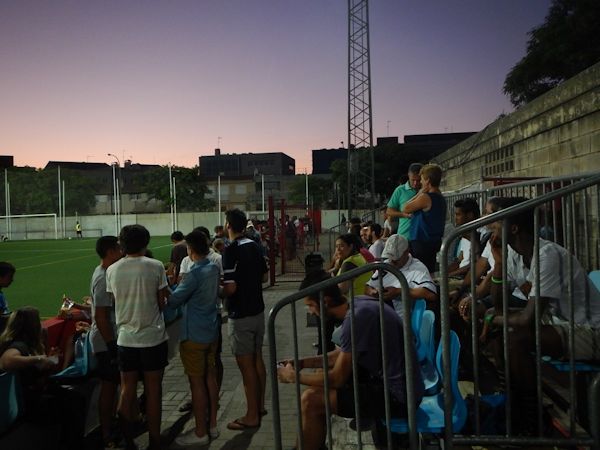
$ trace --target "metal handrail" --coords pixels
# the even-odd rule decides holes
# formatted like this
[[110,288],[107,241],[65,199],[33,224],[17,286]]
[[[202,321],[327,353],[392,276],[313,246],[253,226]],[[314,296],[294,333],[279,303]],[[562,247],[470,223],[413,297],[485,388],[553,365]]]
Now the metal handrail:
[[[440,289],[441,327],[443,347],[443,367],[444,373],[449,373],[450,367],[450,331],[448,285],[448,253],[452,243],[458,237],[474,231],[484,226],[498,221],[502,221],[516,214],[530,210],[550,201],[561,198],[592,186],[600,184],[600,174],[596,174],[583,180],[518,204],[483,217],[458,227],[452,231],[443,239],[440,251],[440,261],[441,283]],[[445,393],[445,430],[446,446],[451,449],[454,441],[451,424],[452,404],[452,393],[450,389],[450,378],[445,376],[443,382]],[[517,443],[518,438],[495,439],[483,438],[479,435],[477,439],[467,438],[456,439],[462,444],[467,443],[490,443],[507,442]],[[576,442],[580,445],[590,445],[590,440],[581,439],[564,440],[563,442]],[[503,252],[506,256],[506,226],[503,226]],[[594,445],[600,446],[597,434],[594,438]],[[598,399],[592,399],[598,409]],[[504,340],[507,339],[505,320]],[[539,339],[538,330],[536,330],[536,339]],[[535,230],[535,239],[538,235],[538,230]],[[539,272],[539,263],[536,268]],[[539,282],[536,288],[539,289]],[[502,302],[506,305],[506,301]]]
[[[279,398],[279,389],[277,377],[277,352],[275,330],[275,321],[279,312],[286,306],[291,305],[294,312],[296,302],[305,298],[310,294],[320,293],[320,311],[324,312],[324,306],[322,290],[345,281],[351,280],[364,273],[381,270],[391,273],[398,279],[401,285],[401,293],[403,309],[403,325],[406,380],[406,387],[410,448],[415,450],[418,446],[416,419],[416,406],[414,400],[414,378],[410,375],[418,364],[409,356],[414,354],[410,347],[414,343],[411,321],[412,304],[408,296],[409,287],[405,277],[396,267],[386,263],[375,262],[351,270],[333,278],[326,280],[287,296],[275,304],[269,313],[267,328],[270,356],[269,369],[272,393],[273,428],[275,448],[278,450],[282,449]],[[388,438],[388,446],[391,446],[391,434],[389,408],[389,390],[386,390],[386,418]],[[296,372],[296,379],[299,379],[298,358],[295,342],[294,347],[294,365]],[[380,306],[380,320],[383,327],[383,313],[384,301],[380,290],[379,302]],[[382,350],[382,367],[386,368],[387,354],[384,344]],[[352,346],[353,362],[357,361],[354,340],[352,338]],[[384,386],[388,385],[388,375],[387,370],[383,370]],[[331,436],[330,417],[328,414],[327,421],[328,436]],[[324,316],[321,315],[322,337],[326,334],[324,328]],[[353,369],[354,385],[358,387],[357,372]],[[329,412],[329,396],[325,394],[326,411]],[[444,374],[445,378],[450,378],[450,368]],[[325,364],[327,356],[325,350],[327,346],[323,346]],[[324,364],[324,380],[328,379]],[[303,430],[299,420],[299,434]],[[383,328],[380,334],[383,340],[384,333]],[[355,396],[355,404],[360,399]],[[329,387],[326,382],[325,390]],[[294,342],[298,338],[294,335]],[[359,425],[356,430],[361,430]]]

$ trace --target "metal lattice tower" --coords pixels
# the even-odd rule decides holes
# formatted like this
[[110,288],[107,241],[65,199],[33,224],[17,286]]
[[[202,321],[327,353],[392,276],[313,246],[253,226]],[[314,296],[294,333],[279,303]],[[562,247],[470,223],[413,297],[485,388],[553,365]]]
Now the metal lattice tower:
[[375,203],[374,154],[372,132],[372,123],[370,61],[369,24],[368,0],[348,0],[348,35],[349,39],[348,50],[348,219],[352,218],[352,209],[374,209]]

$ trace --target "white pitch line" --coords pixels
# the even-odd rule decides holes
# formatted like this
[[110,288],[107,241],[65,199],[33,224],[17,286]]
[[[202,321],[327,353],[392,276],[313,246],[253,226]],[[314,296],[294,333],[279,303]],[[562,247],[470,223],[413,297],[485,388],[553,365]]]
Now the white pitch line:
[[95,255],[90,254],[90,255],[81,256],[79,257],[61,260],[51,261],[53,262],[44,263],[36,265],[23,267],[19,267],[17,268],[19,271],[24,270],[51,265],[60,263],[73,261],[90,257]]

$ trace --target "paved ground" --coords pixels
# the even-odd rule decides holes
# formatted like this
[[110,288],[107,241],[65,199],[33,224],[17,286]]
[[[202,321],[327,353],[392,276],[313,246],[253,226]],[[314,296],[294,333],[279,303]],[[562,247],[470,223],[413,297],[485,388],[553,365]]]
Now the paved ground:
[[[224,325],[223,361],[224,365],[224,377],[218,414],[218,422],[221,435],[208,446],[198,448],[223,449],[274,449],[273,439],[271,395],[270,381],[267,377],[267,394],[266,407],[269,412],[263,419],[262,426],[258,429],[241,432],[231,431],[226,428],[227,423],[243,415],[245,411],[245,397],[240,373],[230,352],[226,334],[226,325]],[[163,385],[163,418],[162,431],[164,442],[174,449],[179,447],[172,441],[179,433],[193,427],[193,418],[191,414],[178,412],[179,406],[189,398],[189,388],[180,359],[176,355],[166,370]],[[292,385],[280,385],[280,401],[282,412],[282,434],[284,449],[294,446],[297,419],[295,408],[295,391]],[[276,328],[278,339],[278,357],[292,356],[292,336],[291,315],[288,311],[282,313]],[[316,339],[316,328],[306,328],[306,314],[303,306],[297,308],[300,352],[305,355],[315,354],[312,344]],[[264,290],[266,312],[280,299],[297,290],[298,282],[286,282]],[[147,444],[147,432],[136,439],[141,449]],[[269,350],[266,336],[263,351],[266,365],[269,360]]]

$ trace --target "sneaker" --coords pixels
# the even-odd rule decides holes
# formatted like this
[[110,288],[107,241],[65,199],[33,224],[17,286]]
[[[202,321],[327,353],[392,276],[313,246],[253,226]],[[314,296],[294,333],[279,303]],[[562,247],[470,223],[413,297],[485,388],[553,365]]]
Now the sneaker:
[[209,444],[210,440],[209,433],[202,437],[198,437],[195,432],[195,429],[191,429],[191,430],[181,435],[175,439],[176,444],[180,446],[203,445]]
[[216,427],[212,428],[210,428],[209,433],[210,439],[214,439],[213,440],[218,438],[220,434],[219,429]]

